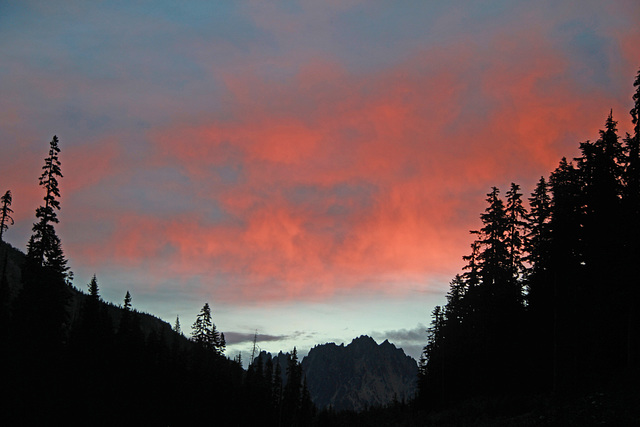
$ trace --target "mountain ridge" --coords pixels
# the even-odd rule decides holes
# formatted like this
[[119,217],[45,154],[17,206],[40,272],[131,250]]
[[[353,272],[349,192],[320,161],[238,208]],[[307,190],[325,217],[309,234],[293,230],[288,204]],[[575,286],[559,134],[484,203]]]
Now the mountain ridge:
[[307,379],[307,385],[313,401],[320,409],[330,407],[336,410],[352,410],[359,411],[371,406],[384,406],[396,400],[408,400],[415,394],[418,369],[416,361],[387,340],[379,344],[372,338],[365,334],[353,339],[347,346],[330,343],[315,346],[301,362]]
[[[325,409],[361,411],[369,407],[384,406],[396,401],[409,401],[416,393],[418,368],[417,363],[412,357],[405,354],[403,350],[387,340],[379,344],[369,335],[361,335],[346,345],[332,342],[315,345],[301,361],[302,369],[306,379],[306,384],[313,402],[319,410]],[[287,382],[286,360],[289,353],[279,352],[276,356],[263,351],[256,357],[255,361],[261,361],[264,367],[268,359],[275,366],[279,364],[283,383]]]

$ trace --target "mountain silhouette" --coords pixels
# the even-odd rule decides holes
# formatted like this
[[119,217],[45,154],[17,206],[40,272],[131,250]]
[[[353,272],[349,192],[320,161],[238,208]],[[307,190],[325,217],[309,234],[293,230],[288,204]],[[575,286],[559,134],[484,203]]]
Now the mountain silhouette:
[[405,400],[413,397],[416,390],[417,365],[415,360],[386,340],[378,345],[373,338],[364,335],[354,339],[348,346],[331,343],[315,346],[301,362],[307,379],[307,385],[313,401],[319,409],[330,407],[336,410],[361,410],[371,406],[383,406],[396,400]]

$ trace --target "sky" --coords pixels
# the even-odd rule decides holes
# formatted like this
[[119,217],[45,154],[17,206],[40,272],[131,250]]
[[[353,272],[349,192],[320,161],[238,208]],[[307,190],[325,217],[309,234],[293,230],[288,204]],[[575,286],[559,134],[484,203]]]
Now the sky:
[[95,273],[104,299],[119,305],[130,290],[134,307],[174,324],[177,315],[186,335],[205,301],[211,305],[214,323],[227,339],[227,355],[249,357],[255,332],[259,349],[277,353],[297,347],[302,356],[317,343],[347,343],[363,334],[390,341],[418,359],[434,305],[443,304],[450,280],[460,271],[492,185],[506,192],[511,181],[520,184],[526,198],[542,175],[547,177],[562,157],[577,157],[579,141],[596,139],[611,108],[621,133],[629,131],[632,85],[640,65],[640,4],[637,0],[589,1],[333,1],[133,1],[0,2],[0,192],[12,191],[15,224],[3,236],[11,245],[24,250],[44,194],[37,181],[53,135],[60,138],[61,207],[57,229],[77,287],[84,290]]

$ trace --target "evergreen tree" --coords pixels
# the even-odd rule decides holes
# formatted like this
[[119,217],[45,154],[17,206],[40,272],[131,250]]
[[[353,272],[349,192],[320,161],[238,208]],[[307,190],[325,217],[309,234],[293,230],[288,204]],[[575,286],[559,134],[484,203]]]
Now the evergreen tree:
[[487,194],[487,201],[489,205],[483,214],[481,214],[481,220],[484,226],[478,231],[471,232],[479,236],[478,242],[480,246],[480,252],[478,257],[479,265],[479,270],[482,282],[485,287],[501,284],[508,280],[511,272],[510,265],[510,257],[506,241],[509,223],[507,217],[504,203],[500,197],[498,188],[492,186],[492,191]]
[[[472,289],[478,286],[480,283],[479,255],[480,251],[480,244],[478,241],[474,241],[471,245],[471,254],[467,256],[463,256],[463,260],[469,262],[462,269],[467,271],[465,271],[462,276],[468,288]],[[476,234],[473,230],[471,233]]]
[[[479,237],[471,246],[473,252],[464,258],[468,263],[464,268],[465,273],[455,277],[451,284],[446,307],[435,307],[429,334],[429,340],[422,357],[420,387],[422,397],[434,403],[471,396],[478,392],[491,393],[517,384],[515,373],[522,359],[521,345],[525,335],[523,330],[524,314],[521,277],[524,269],[523,261],[524,217],[526,213],[522,204],[518,186],[513,184],[508,194],[509,198],[507,208],[499,196],[499,191],[495,186],[487,196],[488,207],[481,216],[482,228],[471,233]],[[425,396],[424,389],[430,390]]]
[[630,112],[632,117],[633,131],[631,135],[627,134],[624,147],[625,163],[623,173],[623,199],[625,214],[625,224],[631,234],[628,241],[631,245],[628,252],[636,254],[639,247],[637,243],[640,239],[640,222],[636,220],[640,215],[640,121],[639,117],[640,113],[640,70],[634,83],[636,90],[633,96],[634,106]]
[[129,291],[127,291],[124,298],[122,315],[120,319],[120,324],[118,330],[118,336],[125,341],[125,345],[127,345],[133,340],[134,330],[134,322],[132,310],[132,299],[131,295]]
[[[219,342],[216,348],[216,349],[219,354],[223,354],[226,348],[226,340],[223,332],[220,332],[220,337]],[[215,328],[215,325],[212,326]]]
[[431,401],[438,400],[442,400],[446,394],[447,379],[445,376],[445,360],[443,352],[444,340],[443,332],[445,325],[445,320],[444,311],[441,306],[436,306],[432,312],[432,318],[430,326],[427,330],[428,338],[427,344],[423,349],[419,363],[419,376],[418,387],[422,399]]
[[[0,323],[7,324],[9,317],[8,303],[10,298],[10,292],[8,282],[6,276],[8,257],[8,248],[3,248],[4,253],[0,260],[2,266],[0,278]],[[9,189],[0,199],[2,206],[0,213],[0,242],[3,242],[3,232],[8,229],[9,225],[15,224],[10,214],[14,212],[10,207],[12,203],[12,196]]]
[[45,205],[36,209],[36,217],[40,220],[34,224],[32,229],[33,233],[28,243],[28,257],[39,266],[47,267],[65,279],[69,278],[69,269],[61,247],[61,242],[54,229],[54,224],[59,222],[56,211],[60,209],[58,179],[63,177],[60,167],[61,163],[58,158],[60,150],[58,146],[58,139],[55,135],[50,143],[49,154],[45,161],[39,183],[45,190]]
[[218,332],[215,325],[212,321],[211,314],[211,310],[209,304],[205,303],[199,314],[197,315],[196,320],[192,326],[192,340],[198,344],[202,348],[208,350],[212,350],[217,354],[223,354],[226,344],[224,341],[224,337]]
[[635,366],[640,358],[640,343],[638,337],[640,329],[640,288],[637,284],[637,275],[632,266],[637,262],[637,255],[640,251],[640,206],[640,75],[640,69],[634,82],[635,91],[632,98],[634,105],[630,111],[633,127],[632,135],[627,134],[624,147],[625,161],[623,176],[624,183],[622,204],[623,214],[623,250],[621,262],[625,268],[620,281],[623,288],[620,298],[627,304],[624,308],[627,318],[625,323],[627,332],[626,345],[627,366]]
[[[93,360],[104,356],[101,354],[110,346],[113,333],[111,321],[107,313],[100,300],[99,289],[97,278],[94,274],[88,286],[89,293],[83,303],[79,313],[79,317],[74,326],[73,331],[72,342],[74,351],[83,357]],[[97,369],[92,366],[94,372],[91,375],[95,376]]]
[[89,294],[87,299],[85,303],[84,312],[85,323],[88,324],[88,328],[91,329],[96,328],[98,321],[98,314],[100,310],[100,300],[99,289],[97,279],[95,273],[88,285]]
[[613,120],[612,111],[605,121],[605,129],[600,131],[600,138],[593,144],[588,142],[581,144],[582,157],[577,160],[584,188],[585,201],[587,217],[585,222],[587,226],[595,228],[586,232],[597,232],[598,228],[604,226],[608,227],[614,225],[609,222],[619,213],[619,202],[622,191],[623,159],[623,148],[617,133],[617,121]]
[[520,190],[520,186],[512,182],[510,188],[507,194],[507,202],[505,212],[507,219],[507,231],[505,241],[509,258],[509,267],[511,271],[511,279],[517,281],[521,279],[525,269],[523,262],[525,242],[525,232],[527,212],[522,202]]
[[640,215],[640,118],[640,69],[633,84],[636,90],[633,96],[634,106],[630,111],[633,127],[632,135],[626,134],[624,151],[626,160],[623,174],[625,186],[624,191],[624,196],[631,211],[630,214]]
[[578,368],[574,355],[580,352],[578,346],[583,339],[577,335],[584,329],[579,325],[583,322],[582,311],[578,306],[579,299],[587,296],[583,289],[587,275],[585,274],[583,224],[585,213],[580,173],[564,156],[550,176],[550,189],[552,195],[550,229],[551,235],[549,265],[550,288],[547,294],[553,296],[552,300],[546,299],[545,303],[551,306],[546,311],[553,313],[553,331],[549,332],[553,339],[553,344],[548,353],[552,358],[551,383],[555,389],[573,379]]
[[527,308],[529,316],[529,323],[527,327],[529,331],[529,370],[531,374],[532,388],[545,390],[553,388],[554,384],[553,367],[555,342],[554,341],[557,332],[555,291],[553,278],[550,273],[551,249],[551,199],[547,182],[544,177],[541,177],[529,199],[530,211],[528,215],[526,243],[525,247],[527,252],[525,259],[529,266],[526,283],[528,289],[527,296]]
[[551,258],[553,262],[554,271],[558,271],[566,267],[567,271],[575,272],[582,261],[583,253],[582,242],[583,204],[579,174],[573,164],[563,157],[550,178],[550,189],[552,194],[550,227],[551,233]]
[[99,290],[96,275],[94,274],[88,286],[89,293],[90,299],[97,302],[100,301]]
[[4,241],[3,240],[3,233],[8,229],[9,225],[13,225],[14,221],[11,215],[13,211],[10,207],[12,203],[12,196],[10,190],[9,190],[0,198],[0,202],[2,203],[2,207],[0,211],[0,242]]
[[176,320],[173,329],[176,333],[181,335],[182,333],[179,317],[180,316],[176,316]]
[[42,332],[43,338],[40,343],[43,347],[58,348],[66,344],[69,334],[70,322],[68,304],[70,296],[67,284],[72,277],[62,250],[60,240],[55,232],[54,225],[59,222],[56,211],[60,209],[58,179],[62,176],[58,157],[59,149],[57,136],[54,136],[50,144],[49,154],[45,161],[39,183],[45,190],[44,205],[36,209],[37,222],[32,226],[33,233],[27,245],[27,258],[22,268],[22,276],[23,286],[18,300],[17,316],[25,334],[33,334],[37,330]]
[[467,320],[470,312],[469,302],[467,298],[469,291],[469,285],[460,275],[456,275],[450,284],[450,288],[446,296],[447,300],[446,309],[446,317],[449,328],[455,329],[460,326]]
[[[487,194],[488,207],[481,216],[483,227],[476,233],[479,237],[480,251],[478,258],[480,262],[479,268],[481,279],[481,283],[477,297],[473,303],[479,310],[477,322],[487,335],[484,340],[484,354],[487,362],[494,366],[497,371],[507,367],[507,361],[498,362],[504,358],[515,357],[510,354],[517,337],[522,334],[520,322],[522,313],[522,284],[514,275],[515,270],[509,248],[510,230],[510,221],[503,202],[500,198],[498,189],[494,186],[491,192]],[[518,220],[521,214],[518,210],[519,193],[514,190],[514,221]],[[515,248],[515,239],[511,238],[514,243]]]
[[131,311],[132,303],[132,299],[131,295],[129,291],[127,291],[124,298],[124,303],[123,307],[126,313]]
[[98,341],[103,347],[111,332],[111,322],[104,308],[101,304],[101,300],[99,292],[99,286],[95,273],[88,284],[89,295],[85,301],[82,313],[82,327],[86,330],[84,331],[89,338],[86,338],[94,347]]
[[544,177],[541,177],[536,186],[529,199],[530,212],[527,217],[527,232],[525,242],[525,251],[529,254],[525,257],[525,261],[531,266],[532,274],[541,273],[546,269],[545,262],[548,262],[549,256],[549,249],[551,237],[550,232],[551,206],[551,198],[549,194],[549,187]]
[[140,370],[144,365],[142,357],[144,350],[144,336],[140,324],[140,317],[136,311],[132,309],[132,296],[128,290],[125,295],[123,307],[122,306],[120,321],[115,339],[117,344],[119,361],[130,375],[137,376],[141,374]]
[[208,303],[205,303],[199,314],[198,314],[194,323],[192,326],[192,340],[201,346],[207,348],[213,345],[210,341],[211,333],[210,331],[212,323],[211,320],[211,313],[210,308]]
[[584,242],[582,259],[589,268],[591,264],[604,262],[603,257],[617,257],[615,244],[612,240],[617,238],[620,221],[620,198],[622,193],[623,157],[623,148],[617,133],[617,123],[610,112],[605,123],[605,129],[600,131],[600,137],[594,144],[588,141],[580,144],[582,156],[577,159],[578,171],[581,187],[583,217],[581,223],[584,227],[582,237]]
[[[578,159],[578,171],[582,186],[581,190],[583,215],[581,223],[580,238],[582,246],[581,267],[583,274],[582,280],[576,284],[578,291],[574,300],[577,311],[577,319],[591,331],[579,337],[580,347],[577,352],[586,351],[577,365],[581,367],[592,366],[592,372],[601,374],[624,362],[619,357],[624,339],[621,325],[626,324],[625,309],[621,286],[610,286],[610,283],[621,283],[624,278],[622,261],[624,257],[621,235],[626,231],[621,228],[623,222],[621,199],[623,191],[623,148],[617,133],[617,124],[611,111],[605,122],[605,128],[600,131],[600,138],[594,143],[581,143],[582,156]],[[587,351],[587,347],[593,350]]]
[[297,354],[297,350],[294,346],[293,352],[287,358],[287,380],[284,387],[283,398],[283,417],[286,425],[296,426],[300,426],[300,413],[302,398],[302,368],[298,360]]

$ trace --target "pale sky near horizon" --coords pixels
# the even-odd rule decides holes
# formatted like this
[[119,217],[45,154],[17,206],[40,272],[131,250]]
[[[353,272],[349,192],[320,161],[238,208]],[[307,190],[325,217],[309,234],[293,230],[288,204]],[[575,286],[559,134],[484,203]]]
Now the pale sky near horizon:
[[216,326],[227,335],[229,356],[248,355],[256,329],[260,348],[272,353],[297,347],[302,355],[321,342],[347,343],[365,333],[382,343],[385,338],[419,358],[433,306],[444,303],[449,281],[460,271],[491,187],[498,186],[504,195],[510,182],[520,183],[526,199],[541,175],[547,177],[562,157],[575,158],[580,141],[596,139],[611,108],[622,136],[630,129],[632,85],[640,64],[640,3],[632,0],[600,1],[342,1],[207,2],[123,1],[4,2],[0,4],[0,192],[12,191],[15,224],[5,234],[7,242],[24,251],[43,194],[37,180],[53,134],[60,138],[62,170],[60,223],[57,228],[78,288],[84,289],[95,273],[105,300],[120,304],[129,289],[134,307],[173,323],[179,314],[185,334],[205,301],[211,305]]

